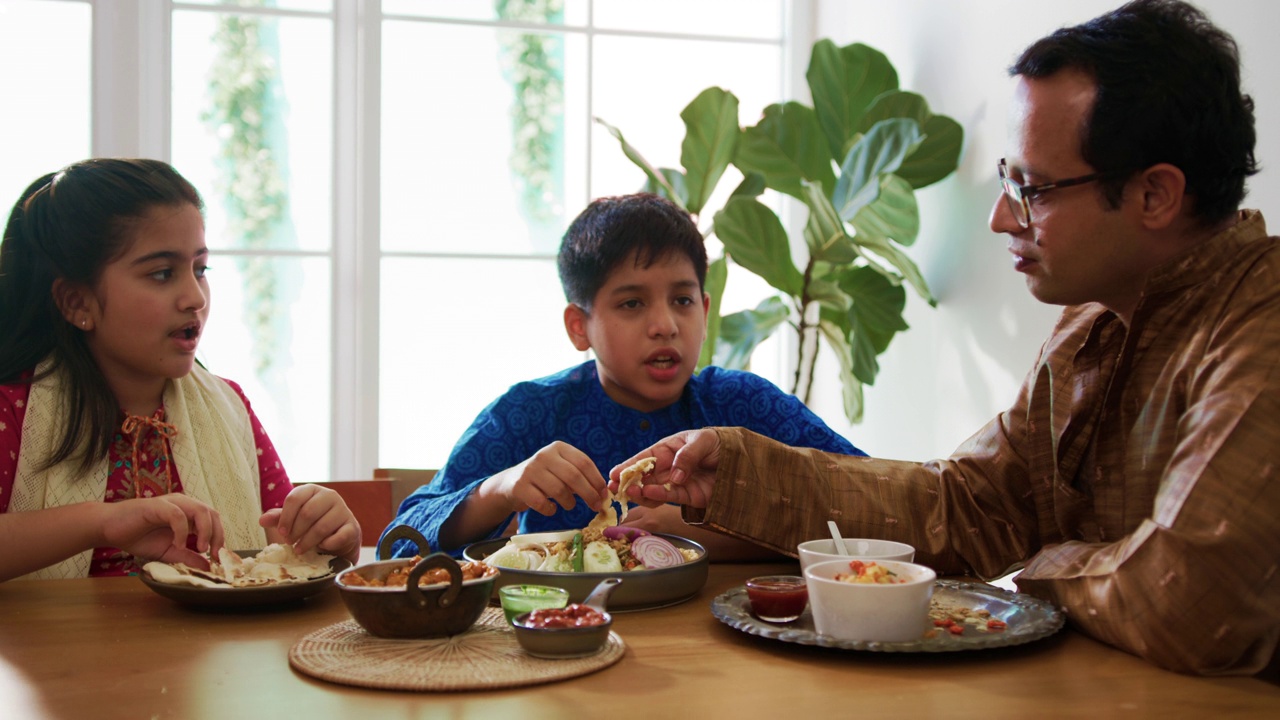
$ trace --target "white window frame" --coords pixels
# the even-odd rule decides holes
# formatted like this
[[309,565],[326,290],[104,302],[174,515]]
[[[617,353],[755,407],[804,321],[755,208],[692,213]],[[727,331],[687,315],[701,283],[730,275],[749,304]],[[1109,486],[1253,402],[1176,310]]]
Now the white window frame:
[[[330,468],[333,478],[365,478],[378,464],[379,271],[382,254],[377,241],[360,242],[360,238],[379,239],[379,126],[381,12],[379,0],[334,0],[334,64],[332,241],[331,380]],[[92,152],[93,156],[148,157],[170,161],[171,95],[171,19],[174,8],[219,9],[168,0],[59,0],[91,4],[93,8],[92,59]],[[815,0],[786,0],[783,81],[784,95],[807,101],[804,74],[814,36]],[[263,14],[314,16],[318,13],[272,9]],[[593,150],[588,137],[587,168]],[[236,8],[237,12],[255,13],[254,8]],[[599,34],[589,26],[583,33]]]

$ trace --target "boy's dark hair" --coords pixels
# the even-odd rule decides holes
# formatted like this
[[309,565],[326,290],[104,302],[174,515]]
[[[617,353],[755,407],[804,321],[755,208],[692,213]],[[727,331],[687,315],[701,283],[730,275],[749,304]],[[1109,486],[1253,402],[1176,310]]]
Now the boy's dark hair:
[[12,209],[0,247],[0,380],[4,384],[23,382],[23,375],[47,358],[52,361],[44,376],[60,369],[67,374],[69,400],[64,431],[46,468],[81,452],[82,467],[87,470],[97,458],[105,457],[115,433],[120,407],[89,350],[83,334],[64,318],[54,298],[52,287],[56,279],[91,288],[99,281],[104,267],[127,251],[139,223],[153,208],[191,205],[200,210],[204,205],[194,187],[165,162],[140,159],[89,159],[38,178],[23,193]]
[[1080,25],[1061,29],[1029,46],[1010,69],[1010,74],[1042,79],[1069,68],[1091,75],[1097,86],[1095,104],[1081,135],[1082,156],[1096,171],[1109,175],[1099,184],[1108,203],[1117,208],[1125,183],[1132,174],[1159,163],[1169,163],[1181,169],[1187,180],[1187,193],[1194,198],[1193,215],[1204,225],[1215,224],[1237,211],[1246,194],[1245,179],[1256,172],[1253,100],[1241,92],[1238,47],[1230,35],[1213,25],[1199,9],[1179,0],[1137,0]]
[[563,237],[558,256],[557,265],[562,287],[569,302],[589,311],[596,294],[616,267],[635,253],[635,262],[644,268],[669,255],[684,255],[692,261],[700,289],[704,286],[707,267],[707,257],[703,237],[689,214],[668,200],[653,194],[637,194],[599,198],[590,203],[573,221]]

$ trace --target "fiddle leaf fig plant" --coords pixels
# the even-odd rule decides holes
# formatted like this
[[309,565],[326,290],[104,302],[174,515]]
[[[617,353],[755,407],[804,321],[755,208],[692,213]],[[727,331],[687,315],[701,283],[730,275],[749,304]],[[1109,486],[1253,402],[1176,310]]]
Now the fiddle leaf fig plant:
[[[712,298],[707,340],[699,363],[744,369],[758,344],[786,326],[799,336],[792,393],[808,404],[820,344],[826,342],[839,361],[844,413],[851,423],[862,420],[863,384],[872,384],[879,370],[878,358],[896,334],[909,328],[903,317],[907,285],[931,305],[937,305],[922,274],[904,250],[915,242],[921,226],[915,191],[948,177],[958,166],[964,131],[954,119],[933,113],[922,95],[899,89],[897,72],[884,54],[862,43],[838,47],[828,39],[815,43],[806,75],[814,106],[792,101],[767,106],[754,126],[739,126],[737,97],[719,86],[704,89],[680,114],[686,129],[678,168],[655,167],[611,124],[596,118],[619,143],[624,154],[646,174],[645,190],[665,196],[699,219],[712,216],[703,233],[718,238],[726,252],[708,268],[707,289]],[[764,299],[756,308],[721,316],[719,302],[726,284],[729,262],[760,277],[779,293]],[[807,208],[807,222],[794,239],[775,210],[777,197],[766,190],[792,198]],[[718,209],[707,206],[730,164],[744,177]]]

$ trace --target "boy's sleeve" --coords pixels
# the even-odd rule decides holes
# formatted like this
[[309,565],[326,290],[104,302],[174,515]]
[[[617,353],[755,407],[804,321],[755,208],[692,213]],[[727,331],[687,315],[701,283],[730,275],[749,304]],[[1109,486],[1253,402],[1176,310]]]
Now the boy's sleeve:
[[[423,534],[431,548],[420,550],[408,541],[397,541],[393,547],[392,557],[405,557],[443,550],[458,558],[463,548],[442,548],[440,540],[440,529],[460,504],[488,477],[517,464],[532,454],[522,441],[524,434],[511,430],[511,413],[519,411],[509,392],[481,412],[455,445],[445,465],[428,484],[417,489],[403,501],[388,530],[398,525],[409,525]],[[486,539],[497,538],[510,521],[510,516],[492,529]]]
[[717,389],[717,394],[723,394],[727,390],[744,401],[726,406],[735,409],[736,418],[727,418],[728,422],[716,422],[717,425],[735,425],[745,427],[757,433],[791,446],[809,448],[840,454],[862,456],[867,455],[844,437],[833,430],[795,396],[785,392],[764,378],[748,372],[724,373],[725,387]]

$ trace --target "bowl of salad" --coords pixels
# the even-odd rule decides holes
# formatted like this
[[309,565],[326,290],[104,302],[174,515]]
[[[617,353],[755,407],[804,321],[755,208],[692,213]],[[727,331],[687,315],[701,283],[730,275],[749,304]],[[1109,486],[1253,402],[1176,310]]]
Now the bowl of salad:
[[700,544],[681,537],[620,526],[591,528],[519,535],[474,543],[464,550],[464,559],[485,562],[502,570],[494,586],[495,597],[500,587],[511,584],[549,585],[569,590],[569,603],[581,603],[605,578],[621,578],[625,580],[613,593],[609,602],[610,612],[642,610],[674,605],[694,597],[705,584],[708,573],[708,553]]

